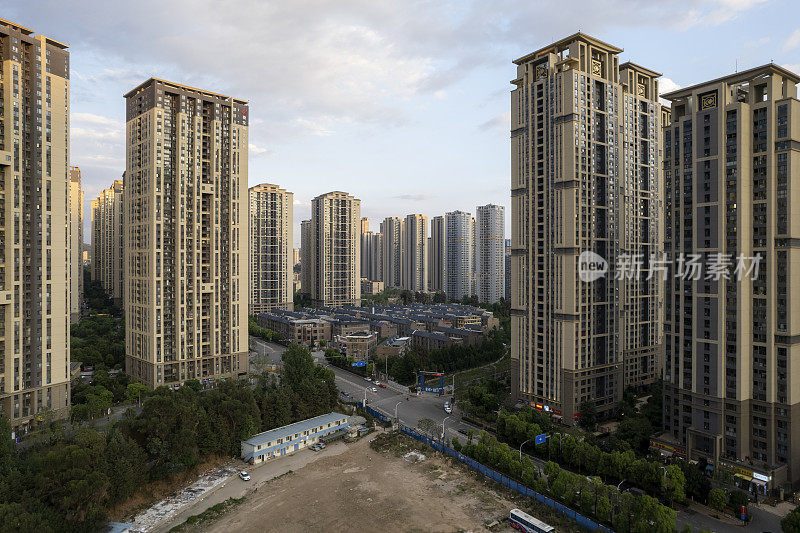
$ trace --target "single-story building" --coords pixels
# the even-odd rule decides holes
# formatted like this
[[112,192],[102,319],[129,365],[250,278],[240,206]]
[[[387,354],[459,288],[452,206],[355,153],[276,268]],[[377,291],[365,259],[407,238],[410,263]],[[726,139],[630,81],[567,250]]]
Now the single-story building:
[[316,443],[320,438],[338,431],[346,431],[349,426],[348,415],[334,412],[260,433],[241,443],[241,458],[250,464],[256,464],[295,452]]

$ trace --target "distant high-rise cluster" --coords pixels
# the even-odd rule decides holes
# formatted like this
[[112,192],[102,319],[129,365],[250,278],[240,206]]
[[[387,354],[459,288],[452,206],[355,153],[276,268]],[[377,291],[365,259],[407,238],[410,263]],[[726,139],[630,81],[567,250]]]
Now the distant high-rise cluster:
[[82,308],[82,300],[84,289],[83,262],[82,258],[83,250],[83,226],[84,222],[83,215],[84,192],[81,187],[81,170],[75,166],[70,166],[69,220],[70,286],[69,290],[70,296],[70,322],[75,323],[79,321]]
[[110,188],[101,191],[97,198],[91,200],[91,279],[100,283],[102,287],[115,305],[122,306],[124,287],[123,279],[124,265],[124,234],[123,199],[124,193],[123,180],[115,180]]

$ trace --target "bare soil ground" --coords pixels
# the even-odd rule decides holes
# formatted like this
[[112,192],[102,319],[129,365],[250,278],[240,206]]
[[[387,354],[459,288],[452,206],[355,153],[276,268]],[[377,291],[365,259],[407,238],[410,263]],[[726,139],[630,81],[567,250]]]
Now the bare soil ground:
[[[233,531],[257,532],[268,531],[373,531],[385,533],[391,531],[425,532],[488,531],[485,524],[508,516],[509,509],[519,506],[500,492],[499,487],[478,479],[439,456],[434,456],[430,448],[418,446],[411,439],[384,441],[381,434],[374,446],[382,450],[377,452],[370,444],[373,434],[351,445],[348,451],[340,455],[322,458],[285,477],[266,484],[228,515],[205,527],[206,531],[226,533]],[[426,456],[425,460],[414,462],[402,458],[413,447]],[[493,527],[491,531],[513,531],[506,522]]]

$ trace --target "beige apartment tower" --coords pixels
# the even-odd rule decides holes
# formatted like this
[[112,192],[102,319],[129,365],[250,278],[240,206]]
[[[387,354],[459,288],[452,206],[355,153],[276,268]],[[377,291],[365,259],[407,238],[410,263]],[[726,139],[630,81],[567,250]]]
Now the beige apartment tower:
[[40,411],[49,409],[58,417],[67,416],[70,407],[69,344],[71,265],[70,213],[69,124],[69,53],[66,45],[0,18],[0,61],[2,72],[0,117],[4,126],[0,131],[0,205],[0,256],[4,265],[0,270],[0,416],[8,417],[15,432],[25,432]]
[[124,266],[124,219],[123,215],[124,203],[123,180],[115,180],[110,188],[103,190],[98,197],[91,202],[92,252],[91,269],[93,281],[98,281],[114,304],[122,307],[124,286],[123,282]]
[[432,218],[430,224],[431,228],[430,232],[429,257],[429,288],[431,292],[445,292],[445,277],[444,273],[445,269],[445,216],[437,216]]
[[402,253],[401,258],[401,287],[412,292],[428,292],[428,253],[427,230],[427,216],[422,214],[411,214],[406,216],[402,227],[401,242]]
[[244,375],[248,369],[248,323],[247,314],[248,282],[248,105],[245,101],[167,81],[151,78],[126,94],[126,166],[124,203],[125,269],[126,371],[132,378],[153,387],[180,383],[194,378],[204,382]]
[[312,244],[313,238],[311,220],[305,220],[301,222],[301,238],[300,261],[301,265],[300,290],[302,294],[310,297],[312,288],[312,277],[313,273],[312,256]]
[[360,250],[360,201],[347,193],[335,191],[318,196],[312,200],[311,239],[311,265],[310,294],[313,303],[318,306],[360,305],[361,295]]
[[402,285],[402,249],[403,219],[396,217],[388,217],[380,224],[381,242],[382,249],[381,254],[382,280],[386,288],[400,288]]
[[[743,474],[748,489],[762,491],[800,480],[800,299],[791,296],[795,282],[800,283],[800,158],[800,106],[796,88],[800,75],[770,64],[665,94],[672,104],[671,123],[664,128],[664,157],[666,209],[665,248],[671,256],[699,254],[705,266],[720,258],[728,265],[729,278],[704,275],[699,279],[669,275],[666,284],[664,331],[665,368],[664,381],[664,434],[657,442],[694,461],[703,458]],[[757,271],[743,276],[734,273],[737,266],[752,267],[752,257],[761,257]]]
[[504,297],[505,283],[505,208],[499,205],[490,204],[476,207],[475,230],[476,234],[474,275],[476,287],[476,294],[480,302],[495,303]]
[[70,186],[69,235],[70,243],[69,247],[70,253],[69,261],[70,275],[70,323],[77,323],[80,319],[83,297],[83,263],[82,259],[83,241],[83,211],[84,193],[81,187],[81,172],[77,166],[70,166]]
[[[662,282],[657,275],[648,280],[650,255],[660,256],[662,238],[662,188],[659,152],[661,110],[658,101],[658,73],[632,63],[619,64],[620,49],[579,32],[515,61],[517,72],[511,97],[511,239],[512,389],[519,400],[554,412],[571,424],[584,400],[593,402],[600,413],[615,409],[626,387],[646,385],[660,377]],[[595,281],[581,276],[581,260],[595,253],[608,263],[607,273]],[[645,262],[636,276],[618,278],[617,262],[638,255]]]
[[256,314],[276,309],[293,310],[293,265],[292,261],[293,245],[293,194],[273,184],[262,184],[249,188],[250,246],[250,290],[249,313]]

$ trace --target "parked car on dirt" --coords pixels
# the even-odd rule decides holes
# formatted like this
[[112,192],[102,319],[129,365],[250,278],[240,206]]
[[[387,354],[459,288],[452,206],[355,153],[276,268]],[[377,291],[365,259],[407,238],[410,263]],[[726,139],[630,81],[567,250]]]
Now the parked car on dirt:
[[250,481],[250,476],[246,471],[242,471],[239,473],[239,477],[244,481]]

